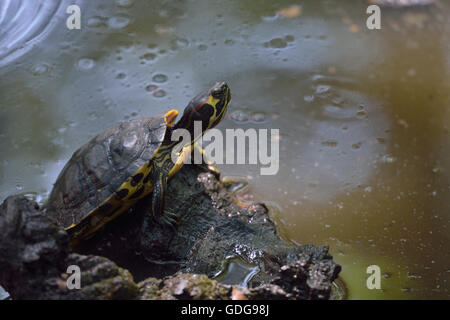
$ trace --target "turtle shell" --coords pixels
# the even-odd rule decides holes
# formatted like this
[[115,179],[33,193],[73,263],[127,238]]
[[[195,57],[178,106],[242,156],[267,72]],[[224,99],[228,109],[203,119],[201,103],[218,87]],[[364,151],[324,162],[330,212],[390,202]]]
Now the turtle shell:
[[120,123],[100,134],[76,151],[60,173],[55,183],[47,204],[47,215],[52,218],[60,225],[66,228],[77,224],[93,210],[97,208],[114,193],[119,189],[123,182],[130,178],[135,172],[149,162],[157,152],[164,138],[167,126],[164,118],[165,113],[150,117],[144,117]]

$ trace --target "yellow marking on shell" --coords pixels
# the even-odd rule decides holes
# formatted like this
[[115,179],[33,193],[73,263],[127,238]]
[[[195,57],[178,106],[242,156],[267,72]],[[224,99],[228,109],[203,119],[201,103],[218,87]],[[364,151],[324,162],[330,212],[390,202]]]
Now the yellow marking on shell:
[[93,228],[95,226],[102,220],[101,217],[94,215],[90,220],[90,224]]
[[174,109],[170,110],[165,114],[165,116],[164,121],[168,127],[172,127],[175,123],[176,118],[178,114],[178,111]]
[[[90,212],[76,224],[74,223],[65,229],[69,231],[74,228],[80,228],[80,230],[74,230],[71,242],[73,247],[82,239],[94,233],[107,223],[113,220],[127,210],[140,199],[153,192],[153,186],[150,179],[144,184],[143,182],[145,178],[152,170],[151,166],[144,165],[140,168],[125,182],[120,187],[120,188],[95,209]],[[160,147],[155,152],[153,157],[150,160],[160,168],[165,161],[171,161],[171,147]],[[190,155],[193,146],[189,145],[182,149],[176,162],[168,173],[169,179],[178,171],[179,171],[185,162],[186,157]],[[116,198],[116,193],[123,189],[127,189],[129,194],[120,200]],[[133,177],[141,172],[143,175],[139,182],[133,187],[131,184]],[[145,191],[138,197],[130,199],[134,193],[143,186]],[[108,203],[112,205],[106,212],[102,212],[99,208]],[[156,158],[161,158],[155,162]],[[112,211],[115,213],[111,215]]]
[[[114,219],[132,206],[135,202],[153,191],[153,187],[150,180],[146,183],[144,192],[140,197],[133,199],[128,198],[141,187],[146,175],[151,172],[152,167],[147,166],[147,162],[143,166],[136,171],[128,180],[121,185],[117,191],[113,193],[97,207],[92,210],[77,223],[73,223],[68,227],[64,229],[69,232],[83,223],[85,219],[90,219],[91,222],[94,217],[99,217],[99,223],[95,226],[91,226],[86,232],[84,227],[80,230],[75,230],[72,237],[78,239],[83,239],[95,232],[108,222]],[[143,177],[135,187],[131,186],[131,180],[137,173],[143,173]],[[127,196],[119,201],[116,197],[116,193],[123,189],[128,189],[129,191]],[[109,211],[103,212],[98,208],[108,203],[112,205]],[[158,153],[161,147],[159,145],[150,161],[153,160]],[[108,218],[108,214],[115,210],[120,206],[123,207]],[[77,241],[73,240],[74,245]]]
[[67,230],[72,228],[77,225],[74,223],[71,224],[71,225],[65,228],[65,230]]
[[[65,229],[69,230],[74,228],[81,227],[81,230],[76,230],[73,234],[73,239],[72,244],[75,246],[79,239],[85,238],[95,232],[107,223],[113,220],[128,209],[140,199],[149,194],[153,191],[153,185],[149,179],[145,184],[143,182],[145,178],[152,170],[151,166],[144,165],[140,168],[125,182],[121,185],[117,192],[115,192],[100,205],[83,218],[78,224],[73,224]],[[174,166],[169,172],[169,178],[173,176],[182,166],[184,163],[183,159],[187,156],[189,147],[185,147],[180,154],[181,155]],[[140,173],[144,174],[141,180],[134,187],[131,185],[132,177]],[[130,190],[125,198],[118,200],[116,197],[116,193],[124,189]],[[163,151],[163,160],[156,163],[159,167],[164,161],[169,160],[172,153]],[[131,199],[130,198],[134,193],[142,187],[144,185],[144,192],[138,197]],[[98,209],[103,205],[108,203],[112,204],[110,208],[106,213]],[[84,219],[89,219],[89,229],[80,224],[84,224]],[[158,148],[151,160],[154,160],[155,156],[161,156]],[[122,207],[109,217],[108,214],[109,214],[121,206]]]

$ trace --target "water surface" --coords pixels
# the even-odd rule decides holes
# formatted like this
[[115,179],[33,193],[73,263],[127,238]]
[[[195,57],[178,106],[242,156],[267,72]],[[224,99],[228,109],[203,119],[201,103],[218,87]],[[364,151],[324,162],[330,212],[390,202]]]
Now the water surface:
[[[23,1],[1,1],[0,13],[0,200],[13,193],[33,193],[40,202],[47,196],[59,172],[75,150],[100,132],[123,120],[154,114],[173,108],[182,111],[189,99],[216,81],[227,81],[234,94],[228,115],[218,128],[280,128],[280,170],[276,176],[260,176],[258,166],[228,165],[220,166],[225,175],[248,177],[249,188],[256,198],[269,204],[281,236],[293,243],[329,244],[336,261],[344,266],[341,276],[348,288],[348,298],[401,299],[449,299],[450,260],[449,256],[450,174],[449,128],[450,118],[449,4],[440,0],[434,5],[417,8],[382,8],[382,30],[368,30],[365,25],[367,3],[363,1],[259,1],[257,7],[254,1],[131,1]],[[82,8],[82,30],[67,30],[65,8],[74,2]],[[367,290],[366,285],[366,267],[379,264],[383,274],[382,290]]]

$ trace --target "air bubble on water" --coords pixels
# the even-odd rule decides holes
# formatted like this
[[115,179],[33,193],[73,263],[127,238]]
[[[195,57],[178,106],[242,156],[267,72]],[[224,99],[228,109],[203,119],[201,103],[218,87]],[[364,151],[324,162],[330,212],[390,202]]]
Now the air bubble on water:
[[115,1],[117,6],[121,7],[128,8],[134,5],[135,0],[117,0]]
[[105,19],[102,17],[98,16],[95,16],[88,18],[87,22],[87,26],[92,28],[96,28],[105,26]]
[[288,42],[293,42],[295,39],[295,37],[291,35],[287,35],[286,37],[285,35],[285,40]]
[[306,102],[310,102],[314,101],[314,97],[315,99],[314,95],[306,95],[308,96],[304,96],[304,101]]
[[323,94],[329,92],[331,87],[327,85],[318,85],[316,88],[316,93],[319,94]]
[[108,26],[113,29],[122,29],[128,26],[131,20],[128,16],[124,15],[117,15],[109,18],[107,22]]
[[251,120],[256,123],[261,123],[265,121],[266,119],[266,115],[264,113],[260,112],[256,112],[251,115]]
[[123,52],[121,51],[127,52],[131,52],[135,47],[135,43],[134,45],[133,41],[121,41],[119,46],[118,47],[118,52]]
[[177,38],[177,44],[181,47],[187,47],[189,45],[189,41],[188,40],[183,38],[179,38],[178,40]]
[[189,41],[186,39],[182,38],[178,38],[171,41],[171,50],[176,50],[180,48],[184,48],[188,46],[189,45]]
[[151,85],[147,85],[145,89],[147,90],[145,91],[151,92],[156,91],[154,90],[158,89],[158,86],[153,84],[149,84]]
[[122,79],[126,78],[126,74],[122,72],[121,72],[116,75],[116,79]]
[[390,155],[383,155],[381,158],[381,162],[386,163],[392,163],[396,161],[396,158]]
[[139,58],[144,61],[143,62],[147,61],[151,61],[156,59],[157,55],[154,53],[147,53],[143,55],[139,57]]
[[156,83],[163,83],[167,81],[168,79],[168,77],[166,75],[162,74],[157,74],[152,77],[152,81]]
[[333,105],[328,105],[323,108],[323,113],[321,113],[325,116],[328,116],[337,119],[349,119],[353,118],[353,114],[351,113],[346,109]]
[[242,110],[234,110],[230,115],[231,120],[232,120],[238,123],[247,122],[249,119],[249,117],[247,113]]
[[48,71],[49,67],[47,64],[43,63],[39,63],[39,64],[34,65],[31,70],[32,74],[35,75],[40,75],[46,73]]
[[84,70],[88,70],[93,68],[95,64],[94,60],[89,58],[82,58],[78,60],[77,65],[80,69]]
[[155,27],[155,31],[157,34],[164,35],[168,34],[173,33],[174,29],[173,27],[162,25],[156,25]]
[[341,106],[343,104],[344,100],[342,97],[336,97],[332,99],[332,103],[337,106]]
[[268,48],[272,48],[281,49],[287,47],[287,43],[285,39],[281,38],[275,38],[269,41],[264,43],[264,47]]
[[90,120],[94,120],[98,119],[98,114],[95,112],[92,112],[88,113],[88,116]]
[[442,171],[441,167],[440,166],[436,166],[432,168],[432,172],[434,173],[438,173]]
[[331,147],[337,147],[338,143],[337,141],[333,140],[325,140],[327,141],[323,141],[320,143],[324,146]]
[[357,117],[361,118],[365,118],[367,117],[367,113],[364,111],[360,111],[356,113]]
[[270,22],[274,21],[278,19],[278,14],[270,14],[272,15],[262,16],[262,20],[265,21]]
[[154,97],[161,98],[165,96],[166,96],[166,92],[162,89],[158,89],[154,91],[153,94]]
[[233,45],[235,43],[233,39],[226,39],[225,41],[224,39],[224,44],[227,45]]

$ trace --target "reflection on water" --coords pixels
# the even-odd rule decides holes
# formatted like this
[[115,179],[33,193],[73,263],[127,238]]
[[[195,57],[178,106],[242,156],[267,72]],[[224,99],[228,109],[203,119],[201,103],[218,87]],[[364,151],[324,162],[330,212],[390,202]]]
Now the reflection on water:
[[48,1],[12,0],[2,0],[0,4],[0,67],[11,63],[29,50],[40,41],[44,40],[51,30],[56,24],[58,19],[54,19],[65,10],[64,2],[60,0]]
[[240,258],[230,258],[223,264],[225,265],[224,269],[218,274],[214,277],[214,279],[224,284],[235,285],[239,285],[246,288],[249,282],[255,274],[256,275],[260,270],[258,266],[250,265],[246,263]]
[[[257,6],[251,1],[231,1],[225,6],[219,1],[154,2],[114,1],[78,1],[82,14],[82,29],[69,31],[65,26],[65,2],[31,1],[5,1],[0,8],[0,26],[8,25],[7,17],[17,16],[21,5],[34,24],[0,32],[0,130],[0,201],[12,193],[23,192],[45,197],[64,164],[74,151],[96,134],[122,120],[159,113],[172,107],[181,111],[193,95],[217,80],[226,80],[234,93],[228,115],[218,128],[280,128],[280,172],[275,176],[259,176],[258,166],[221,166],[225,174],[249,177],[249,187],[259,199],[271,204],[281,235],[293,243],[329,244],[336,260],[343,265],[342,277],[347,286],[349,298],[449,298],[450,260],[448,254],[450,201],[449,171],[450,164],[449,137],[450,109],[449,4],[440,1],[438,5],[411,9],[382,8],[382,30],[365,30],[366,4],[362,1],[305,1],[298,7],[287,1],[266,1]],[[381,292],[366,289],[366,267],[379,264],[383,275]]]

